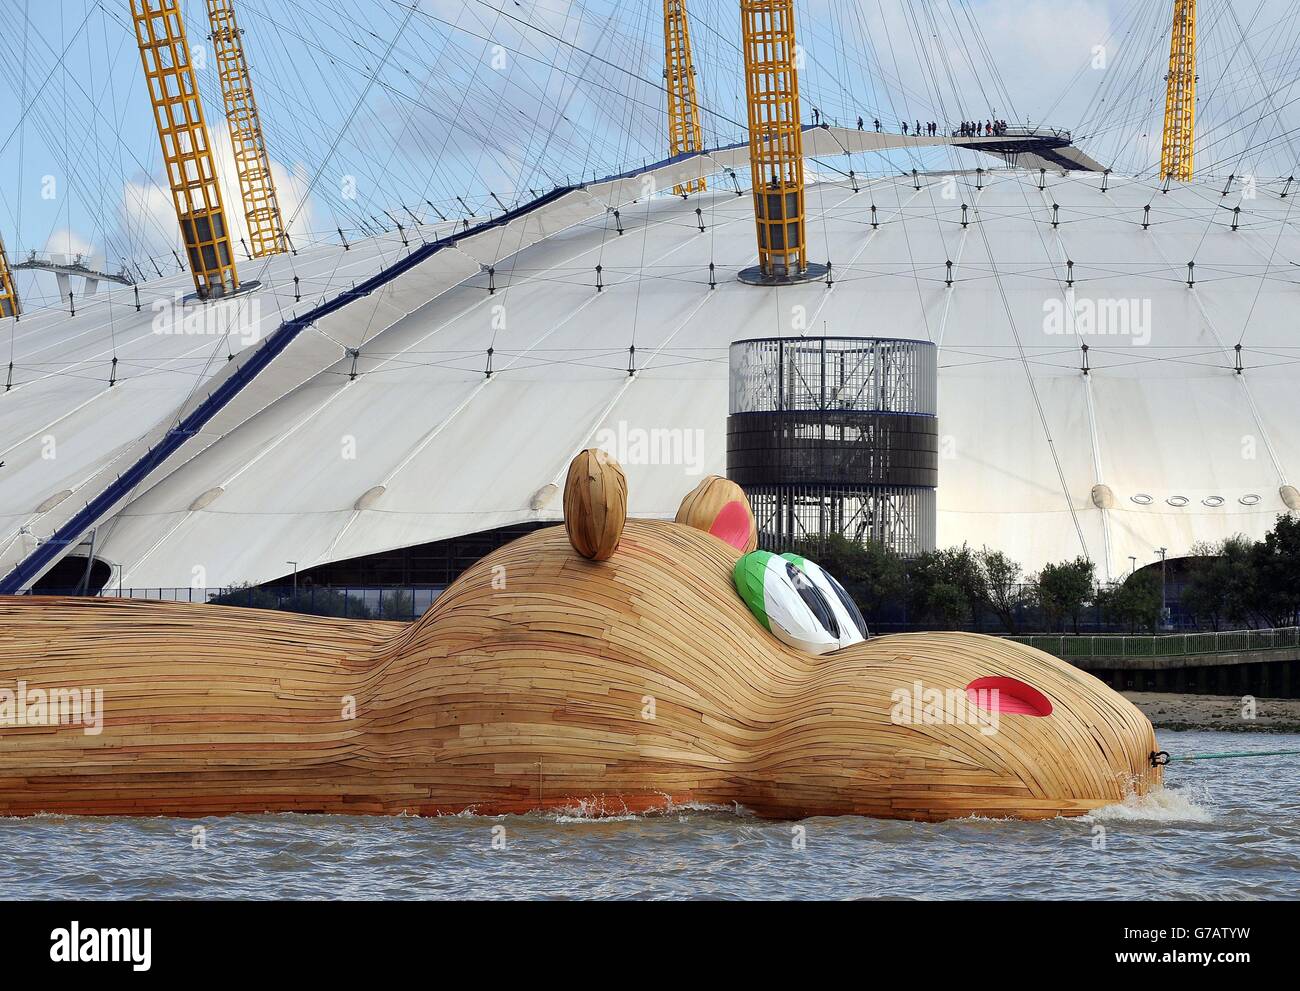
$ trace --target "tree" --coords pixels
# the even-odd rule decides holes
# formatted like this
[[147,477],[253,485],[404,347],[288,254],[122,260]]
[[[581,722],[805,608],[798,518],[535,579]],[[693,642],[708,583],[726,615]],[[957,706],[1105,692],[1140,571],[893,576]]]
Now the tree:
[[984,547],[976,556],[977,564],[982,574],[987,606],[998,618],[1006,632],[1013,634],[1017,632],[1016,612],[1023,600],[1023,572],[1020,564],[1012,560],[1002,552]]
[[819,541],[801,541],[793,548],[794,552],[815,562],[831,574],[843,585],[870,623],[875,622],[888,607],[901,602],[905,595],[905,571],[902,559],[891,549],[873,542],[862,544],[837,534],[832,534]]
[[1110,621],[1127,628],[1128,632],[1135,633],[1140,628],[1145,628],[1154,634],[1158,628],[1162,617],[1163,606],[1161,580],[1154,571],[1144,570],[1131,575],[1126,581],[1114,583],[1099,594],[1099,603]]
[[1296,625],[1300,612],[1300,519],[1289,515],[1281,515],[1263,541],[1254,545],[1250,554],[1251,569],[1253,573],[1253,604],[1264,616],[1269,624],[1275,627]]
[[1077,635],[1079,615],[1094,593],[1095,581],[1095,566],[1088,558],[1080,557],[1074,561],[1044,566],[1036,581],[1038,603],[1051,628],[1063,627],[1065,618],[1070,618]]
[[416,618],[414,601],[412,593],[405,590],[398,589],[386,592],[381,592],[379,604],[379,618],[387,620],[408,621]]
[[210,600],[212,604],[267,609],[322,616],[369,619],[372,615],[363,601],[350,599],[344,592],[330,588],[301,588],[297,594],[281,595],[274,591],[246,584],[230,586],[224,593]]
[[908,573],[908,603],[916,616],[944,628],[951,628],[960,624],[963,615],[969,616],[972,624],[978,628],[982,611],[989,600],[983,573],[975,555],[967,546],[924,553],[914,561]]
[[1243,535],[1238,535],[1216,544],[1199,543],[1193,546],[1181,600],[1183,607],[1200,627],[1206,626],[1217,631],[1228,625],[1254,625],[1259,612],[1254,603],[1257,596],[1257,578],[1252,560],[1255,544]]

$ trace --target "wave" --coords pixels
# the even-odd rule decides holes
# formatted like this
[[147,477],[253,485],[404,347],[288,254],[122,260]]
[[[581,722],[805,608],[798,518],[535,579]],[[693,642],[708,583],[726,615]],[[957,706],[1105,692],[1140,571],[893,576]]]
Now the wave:
[[1082,818],[1086,821],[1144,821],[1178,823],[1209,823],[1215,821],[1209,805],[1209,790],[1201,785],[1176,788],[1160,787],[1142,796],[1129,795],[1123,802],[1101,808]]

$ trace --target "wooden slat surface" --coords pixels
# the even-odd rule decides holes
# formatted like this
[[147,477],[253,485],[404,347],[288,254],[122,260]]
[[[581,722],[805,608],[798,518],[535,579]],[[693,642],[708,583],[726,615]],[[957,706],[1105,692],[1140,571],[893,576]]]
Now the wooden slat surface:
[[[773,817],[850,814],[931,820],[974,814],[1028,818],[1077,815],[1158,783],[1147,756],[1157,749],[1151,724],[1136,708],[1092,676],[1026,646],[969,634],[917,634],[881,638],[817,659],[781,645],[760,626],[732,589],[731,569],[740,553],[702,531],[669,522],[628,521],[609,561],[587,561],[573,550],[562,526],[531,534],[480,562],[441,596],[429,614],[413,626],[324,619],[215,606],[85,599],[0,599],[0,688],[101,687],[105,710],[103,734],[91,737],[76,726],[0,726],[0,814],[198,815],[282,810],[363,813],[512,812],[579,805],[615,813],[689,801],[740,805]],[[1055,709],[1047,718],[1003,714],[997,735],[983,736],[976,725],[894,725],[890,693],[913,685],[953,689],[990,674],[1018,678],[1047,695]],[[346,697],[356,698],[356,718],[343,719]],[[642,718],[646,696],[654,698],[654,720]],[[497,565],[504,567],[505,588],[494,587]]]

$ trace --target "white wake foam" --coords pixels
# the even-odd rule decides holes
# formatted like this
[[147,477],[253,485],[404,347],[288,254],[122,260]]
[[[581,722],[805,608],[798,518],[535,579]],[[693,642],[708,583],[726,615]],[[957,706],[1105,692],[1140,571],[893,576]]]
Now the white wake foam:
[[1208,804],[1208,791],[1202,787],[1187,787],[1175,788],[1161,787],[1141,796],[1131,794],[1121,803],[1101,808],[1082,818],[1093,821],[1136,821],[1209,823],[1214,820]]

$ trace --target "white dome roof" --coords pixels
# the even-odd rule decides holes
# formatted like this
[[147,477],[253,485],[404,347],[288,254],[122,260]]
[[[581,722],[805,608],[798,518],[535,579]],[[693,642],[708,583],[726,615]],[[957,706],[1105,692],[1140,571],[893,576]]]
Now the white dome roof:
[[[318,318],[126,499],[101,515],[95,555],[120,566],[125,587],[216,585],[278,578],[295,559],[300,569],[529,520],[561,520],[561,506],[538,495],[559,481],[576,450],[611,445],[627,471],[632,516],[670,517],[703,474],[725,473],[728,345],[741,337],[832,334],[927,339],[939,346],[939,543],[998,547],[1031,569],[1085,553],[1110,577],[1165,546],[1172,556],[1239,532],[1260,537],[1273,523],[1300,458],[1300,391],[1294,387],[1300,236],[1281,182],[1222,193],[1224,181],[1174,186],[1085,172],[1020,171],[922,175],[819,183],[807,189],[809,260],[833,263],[833,283],[758,289],[735,280],[756,258],[752,203],[722,174],[702,196],[630,199],[687,173],[740,164],[734,151],[583,189],[436,253],[370,294]],[[0,396],[0,573],[7,573],[113,481],[258,351],[209,337],[154,333],[150,299],[187,288],[186,275],[145,287],[139,315],[124,290],[104,293],[75,316],[37,312],[17,324],[14,389]],[[260,305],[263,333],[414,251],[392,236],[275,260],[262,277],[269,288],[236,305]],[[118,355],[118,383],[108,388],[110,354]],[[305,300],[294,307],[295,273]]]

